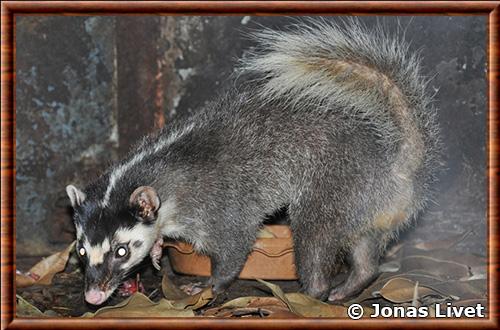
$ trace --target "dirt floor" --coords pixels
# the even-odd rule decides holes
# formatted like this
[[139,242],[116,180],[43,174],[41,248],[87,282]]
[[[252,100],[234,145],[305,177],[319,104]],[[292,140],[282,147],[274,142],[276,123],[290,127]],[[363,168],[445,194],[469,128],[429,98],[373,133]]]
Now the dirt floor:
[[[357,302],[373,313],[373,304],[384,306],[425,307],[429,309],[429,317],[435,316],[437,304],[463,307],[480,305],[487,308],[487,276],[486,259],[480,256],[464,254],[454,250],[454,245],[466,236],[437,241],[421,242],[417,244],[398,244],[389,249],[379,268],[380,274],[362,293],[343,304],[332,305],[321,302],[299,293],[298,281],[279,281],[259,282],[252,280],[238,280],[224,293],[213,299],[206,291],[194,296],[187,296],[177,288],[190,283],[203,282],[207,278],[178,275],[170,269],[167,257],[162,259],[163,271],[156,271],[148,260],[142,263],[139,272],[131,277],[132,282],[140,283],[142,295],[136,294],[129,297],[132,292],[121,289],[117,290],[105,304],[97,307],[85,302],[83,296],[83,275],[78,260],[69,246],[62,270],[58,271],[47,285],[35,284],[17,288],[17,317],[78,317],[90,312],[89,317],[108,316],[112,317],[143,316],[149,317],[180,316],[253,317],[346,317],[347,306]],[[26,271],[18,274],[16,281],[37,261],[31,259],[18,259],[16,269]],[[334,280],[339,284],[345,277],[345,271]],[[132,297],[137,300],[131,304]]]
[[[88,312],[94,312],[105,306],[114,306],[127,298],[117,292],[106,302],[100,306],[94,306],[85,302],[83,295],[83,289],[84,281],[83,274],[78,264],[69,264],[65,271],[55,275],[52,284],[48,286],[36,285],[25,288],[19,288],[16,293],[42,311],[49,311],[48,315],[68,317],[80,316]],[[143,270],[138,272],[140,281],[144,287],[144,294],[153,301],[159,301],[162,297],[161,287],[163,272],[165,272],[177,287],[188,284],[206,281],[206,277],[187,276],[173,273],[168,264],[168,260],[163,260],[162,265],[167,265],[162,271],[156,271],[149,262],[144,262]],[[254,280],[236,280],[227,291],[220,295],[211,303],[196,311],[196,315],[203,315],[204,311],[214,306],[220,305],[235,298],[246,296],[260,296],[265,297],[270,295],[269,289]],[[279,286],[286,292],[295,292],[299,290],[299,285],[297,281],[271,281]],[[31,263],[32,258],[19,261],[20,266]],[[134,279],[136,275],[129,278]]]

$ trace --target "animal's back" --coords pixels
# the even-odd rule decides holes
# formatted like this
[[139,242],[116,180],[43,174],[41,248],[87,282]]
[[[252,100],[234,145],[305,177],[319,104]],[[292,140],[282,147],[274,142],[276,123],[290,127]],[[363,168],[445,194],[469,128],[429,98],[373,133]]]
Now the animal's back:
[[[192,242],[199,251],[212,257],[212,283],[216,291],[225,289],[241,270],[265,216],[286,206],[293,234],[296,267],[304,291],[316,297],[341,300],[361,289],[375,276],[379,258],[389,240],[421,210],[429,198],[439,160],[439,141],[434,109],[427,91],[425,78],[421,75],[417,56],[410,54],[404,41],[389,36],[380,28],[369,31],[353,21],[342,27],[328,23],[309,22],[283,32],[267,30],[255,34],[259,46],[240,63],[240,75],[233,86],[192,117],[145,139],[129,157],[109,171],[100,181],[109,182],[101,206],[128,203],[130,194],[139,186],[149,186],[161,201],[158,216],[160,234]],[[350,260],[352,271],[345,283],[331,291],[332,280],[344,260]]]
[[[336,267],[346,254],[351,260],[353,271],[346,283],[331,292],[330,300],[342,299],[356,291],[374,276],[379,257],[388,241],[420,211],[431,197],[439,161],[440,144],[432,99],[426,88],[427,81],[420,71],[420,60],[398,36],[390,37],[380,28],[371,31],[352,21],[345,28],[325,23],[317,23],[283,32],[267,30],[255,34],[262,47],[242,60],[241,75],[252,79],[244,88],[239,101],[224,108],[238,133],[230,139],[224,139],[228,145],[241,144],[230,158],[241,153],[249,155],[250,173],[258,183],[255,192],[265,195],[279,188],[280,201],[287,206],[295,241],[297,265],[305,290],[317,296],[324,296]],[[263,167],[268,175],[257,177]]]
[[[419,210],[429,197],[439,164],[440,142],[432,99],[427,88],[427,78],[422,75],[418,56],[410,51],[408,46],[401,36],[390,36],[380,25],[370,30],[352,19],[343,27],[331,23],[312,21],[304,25],[298,25],[288,31],[265,30],[255,34],[260,45],[255,52],[242,61],[241,72],[252,77],[258,84],[252,87],[252,93],[266,104],[278,104],[292,114],[299,113],[299,117],[311,115],[331,119],[333,129],[346,128],[355,131],[367,129],[372,135],[367,143],[380,146],[387,162],[379,167],[393,167],[394,175],[404,180],[411,180],[417,194],[413,197],[414,211]],[[370,162],[362,165],[370,168]]]

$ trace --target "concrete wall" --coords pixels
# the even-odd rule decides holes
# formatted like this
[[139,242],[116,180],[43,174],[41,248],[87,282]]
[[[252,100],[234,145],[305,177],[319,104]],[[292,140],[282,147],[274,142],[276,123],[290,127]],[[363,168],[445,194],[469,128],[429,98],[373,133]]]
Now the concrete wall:
[[[264,26],[280,27],[292,21],[287,17],[228,17],[104,16],[100,17],[20,16],[16,18],[16,102],[17,124],[16,130],[17,256],[42,255],[73,239],[73,229],[64,189],[67,183],[82,185],[125,152],[139,137],[160,127],[166,122],[186,116],[211,99],[233,71],[236,60],[253,44],[242,36],[242,32]],[[486,228],[486,35],[486,17],[413,17],[389,17],[383,20],[390,30],[405,29],[414,50],[419,50],[424,58],[424,71],[434,78],[430,86],[435,92],[446,149],[445,158],[448,169],[441,179],[435,205],[422,215],[416,227],[405,234],[405,239],[420,240],[437,239],[468,231],[473,231],[459,246],[465,251],[485,254]],[[362,17],[368,26],[377,23],[374,17]]]

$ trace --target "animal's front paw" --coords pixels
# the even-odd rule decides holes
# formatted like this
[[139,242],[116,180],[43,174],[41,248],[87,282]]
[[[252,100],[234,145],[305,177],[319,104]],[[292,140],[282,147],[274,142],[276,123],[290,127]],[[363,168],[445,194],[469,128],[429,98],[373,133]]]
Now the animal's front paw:
[[342,289],[343,288],[335,288],[333,289],[332,289],[328,297],[328,301],[331,302],[338,302],[342,301],[346,299],[346,296]]
[[357,286],[349,285],[350,283],[349,282],[345,282],[345,283],[339,286],[332,289],[328,297],[328,301],[330,302],[339,303],[343,303],[347,301],[352,298],[364,288],[364,286]]
[[161,268],[160,264],[160,260],[162,256],[163,248],[163,238],[158,238],[155,242],[153,246],[150,251],[150,255],[152,262],[153,266],[158,270],[162,269]]

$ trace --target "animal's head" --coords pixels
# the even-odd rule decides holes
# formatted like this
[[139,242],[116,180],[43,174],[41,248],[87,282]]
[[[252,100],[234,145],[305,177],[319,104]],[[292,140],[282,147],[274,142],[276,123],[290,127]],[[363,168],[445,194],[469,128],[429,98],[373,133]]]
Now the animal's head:
[[76,251],[85,266],[85,300],[90,303],[96,305],[102,304],[114,291],[128,273],[148,255],[154,243],[157,233],[156,223],[157,211],[160,205],[159,197],[153,188],[144,186],[138,188],[130,195],[128,203],[118,206],[103,206],[101,202],[87,195],[82,191],[69,184],[66,190],[74,210],[74,222],[76,227],[77,239]]

